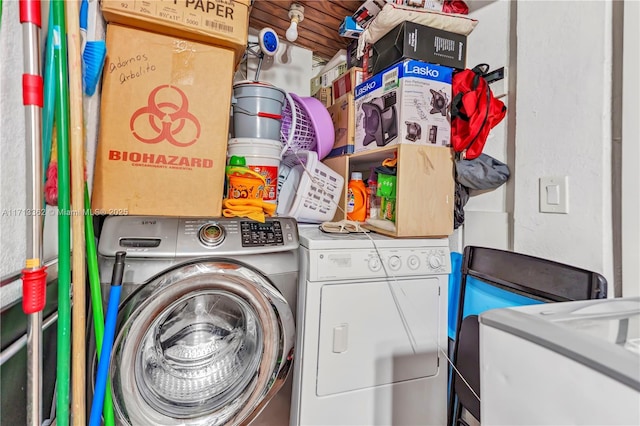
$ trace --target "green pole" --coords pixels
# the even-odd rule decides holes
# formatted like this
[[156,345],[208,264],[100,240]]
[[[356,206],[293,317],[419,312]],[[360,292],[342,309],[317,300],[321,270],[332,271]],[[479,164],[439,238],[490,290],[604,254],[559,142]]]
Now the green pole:
[[69,146],[69,92],[67,58],[67,49],[64,0],[53,0],[51,4],[53,15],[56,49],[54,57],[56,69],[56,88],[55,111],[58,141],[58,205],[59,209],[58,220],[58,314],[57,359],[57,376],[56,425],[61,426],[68,426],[70,415],[70,400],[71,340],[71,321],[70,314],[71,308],[70,291],[71,281],[70,214],[70,169]]
[[[92,218],[92,214],[85,214],[85,221],[87,261],[93,318],[96,343],[96,350],[98,361],[101,352],[104,329],[104,316],[98,264],[97,257],[97,251],[95,243],[95,237]],[[107,384],[103,412],[105,426],[114,426],[114,416],[112,399],[111,394],[111,382],[107,378]],[[85,182],[85,211],[90,212],[90,200],[87,186]]]

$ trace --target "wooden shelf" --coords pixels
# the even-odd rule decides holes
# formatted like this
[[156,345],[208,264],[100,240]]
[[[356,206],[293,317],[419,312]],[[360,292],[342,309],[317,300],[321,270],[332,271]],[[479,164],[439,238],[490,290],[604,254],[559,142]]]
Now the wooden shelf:
[[[454,186],[453,153],[448,148],[425,145],[401,144],[371,150],[344,156],[325,159],[324,163],[345,178],[345,184],[340,199],[340,205],[346,212],[347,200],[347,186],[351,173],[355,171],[362,172],[364,178],[368,177],[371,167],[378,167],[384,159],[391,158],[397,153],[397,175],[395,232],[370,225],[365,225],[376,232],[394,237],[408,237],[435,238],[448,236],[453,232]],[[338,209],[333,221],[345,219],[345,214]]]

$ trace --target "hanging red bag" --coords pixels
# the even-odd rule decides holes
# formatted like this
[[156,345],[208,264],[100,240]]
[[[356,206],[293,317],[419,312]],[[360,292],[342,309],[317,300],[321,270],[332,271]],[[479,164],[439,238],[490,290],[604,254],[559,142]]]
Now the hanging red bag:
[[483,76],[488,72],[489,66],[481,63],[472,69],[466,69],[453,75],[452,89],[453,99],[451,105],[451,142],[454,150],[459,153],[461,159],[475,159],[481,154],[489,133],[506,115],[506,107],[502,101],[495,99],[492,92]]

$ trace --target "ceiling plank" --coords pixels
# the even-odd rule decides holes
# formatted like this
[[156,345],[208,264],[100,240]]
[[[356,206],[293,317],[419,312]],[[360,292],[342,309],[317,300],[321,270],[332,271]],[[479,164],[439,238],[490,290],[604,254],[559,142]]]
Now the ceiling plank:
[[[308,49],[321,58],[329,59],[339,50],[345,48],[351,40],[339,36],[338,29],[344,17],[352,14],[361,5],[361,1],[355,0],[344,1],[340,0],[296,0],[295,2],[305,6],[304,19],[298,26],[299,37],[294,44]],[[250,24],[252,28],[260,29],[267,26],[273,28],[284,41],[285,33],[291,23],[288,16],[289,6],[295,1],[287,0],[256,0],[253,4],[250,17]]]

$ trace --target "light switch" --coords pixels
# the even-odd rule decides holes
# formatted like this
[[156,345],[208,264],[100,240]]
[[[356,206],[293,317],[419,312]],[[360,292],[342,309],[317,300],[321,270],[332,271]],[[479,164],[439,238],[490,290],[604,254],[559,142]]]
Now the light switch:
[[547,203],[551,205],[558,205],[559,203],[559,185],[549,185],[546,187],[547,197]]
[[539,209],[541,213],[558,213],[567,214],[569,211],[569,183],[568,176],[558,176],[556,177],[546,177],[540,178],[539,185]]

